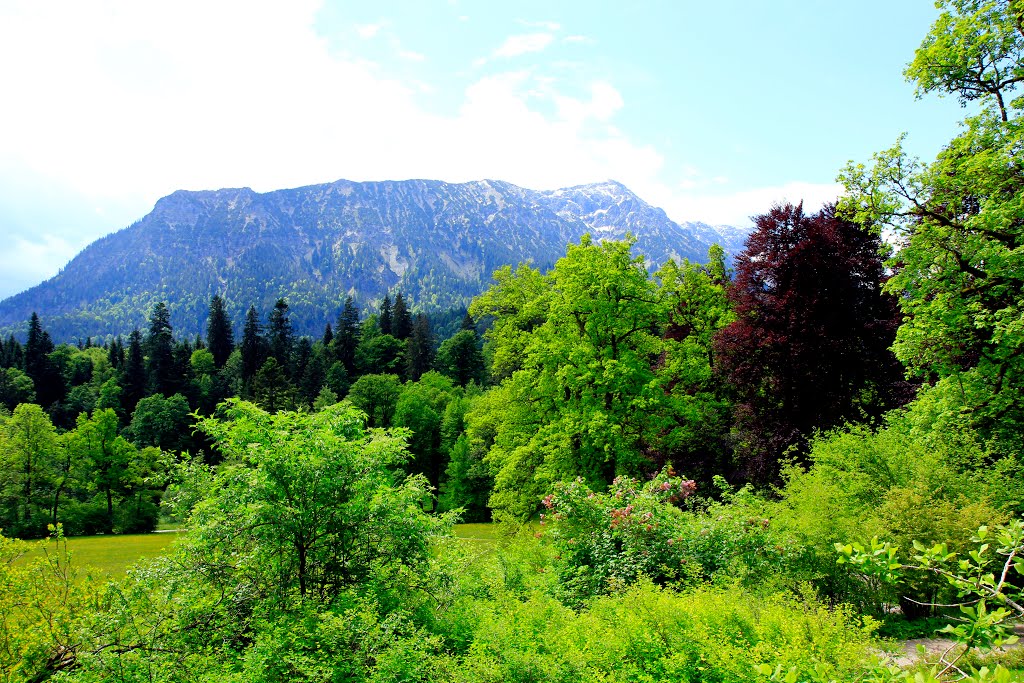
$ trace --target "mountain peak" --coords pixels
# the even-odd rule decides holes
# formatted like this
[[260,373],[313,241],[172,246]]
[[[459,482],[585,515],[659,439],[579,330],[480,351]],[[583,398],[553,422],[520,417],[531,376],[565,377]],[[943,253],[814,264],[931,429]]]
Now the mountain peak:
[[9,331],[37,311],[57,340],[118,333],[143,325],[155,301],[167,302],[176,331],[190,335],[201,331],[208,301],[216,293],[227,299],[230,316],[239,323],[250,304],[267,311],[278,297],[288,298],[297,332],[318,334],[351,294],[363,307],[398,289],[420,309],[442,309],[465,305],[490,284],[492,273],[501,266],[530,261],[544,270],[565,254],[566,245],[589,232],[598,240],[637,236],[636,248],[652,268],[671,258],[703,261],[711,242],[720,240],[720,231],[682,226],[614,180],[548,191],[535,191],[493,178],[457,184],[431,180],[362,182],[340,179],[330,183],[258,193],[249,188],[175,192],[159,200],[152,212],[134,224],[87,247],[55,278],[0,303],[0,331]]

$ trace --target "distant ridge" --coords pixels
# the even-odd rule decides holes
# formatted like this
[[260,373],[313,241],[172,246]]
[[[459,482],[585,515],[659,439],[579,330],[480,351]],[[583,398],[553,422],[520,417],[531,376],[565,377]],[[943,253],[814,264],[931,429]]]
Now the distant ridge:
[[326,321],[334,319],[345,297],[350,294],[363,306],[398,288],[418,309],[439,310],[463,305],[487,287],[496,268],[529,260],[544,269],[564,254],[567,245],[589,232],[597,239],[621,239],[629,232],[637,237],[636,249],[652,267],[672,258],[705,262],[709,245],[718,242],[730,255],[740,252],[747,232],[734,227],[675,222],[615,180],[548,191],[529,190],[497,179],[455,184],[432,180],[361,182],[340,180],[332,183],[257,193],[248,188],[175,192],[159,200],[152,211],[138,222],[89,245],[55,277],[0,302],[0,330],[19,329],[35,310],[57,341],[97,335],[120,334],[142,325],[155,301],[168,303],[177,333],[193,335],[201,330],[212,294],[224,295],[236,326],[251,303],[264,314],[278,297],[287,298],[297,332],[318,334]]

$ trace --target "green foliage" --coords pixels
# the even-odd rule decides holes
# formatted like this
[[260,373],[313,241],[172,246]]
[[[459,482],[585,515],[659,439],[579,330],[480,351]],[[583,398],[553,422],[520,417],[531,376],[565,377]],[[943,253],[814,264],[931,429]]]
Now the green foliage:
[[831,610],[809,597],[751,594],[732,588],[706,588],[684,594],[643,583],[618,595],[595,599],[586,610],[575,612],[552,599],[536,594],[524,601],[500,598],[489,605],[475,605],[482,612],[471,649],[454,677],[456,681],[504,682],[527,681],[655,681],[736,682],[753,680],[757,666],[768,660],[788,670],[794,668],[803,679],[816,670],[837,680],[857,680],[870,633],[848,609]]
[[523,520],[535,511],[541,497],[556,482],[582,477],[592,486],[606,485],[618,474],[638,475],[672,459],[708,461],[708,450],[720,457],[719,446],[703,447],[693,440],[698,436],[713,442],[723,436],[728,422],[722,414],[728,407],[717,396],[711,377],[711,334],[729,321],[722,283],[714,281],[712,272],[690,264],[668,266],[660,273],[661,287],[649,277],[641,259],[631,255],[632,241],[592,243],[588,238],[573,246],[546,276],[528,267],[497,271],[495,286],[472,303],[471,313],[494,318],[485,349],[493,359],[493,372],[503,383],[495,390],[493,439],[488,438],[486,457],[495,475],[495,488],[490,504],[499,518]]
[[251,393],[254,401],[265,409],[271,412],[295,408],[296,390],[288,379],[282,366],[276,357],[270,356],[265,361],[253,379],[251,387]]
[[4,528],[22,537],[43,537],[46,533],[47,525],[52,522],[55,512],[52,508],[54,487],[62,454],[56,431],[48,416],[39,406],[32,404],[19,404],[9,419],[0,419],[0,504]]
[[1018,638],[1012,632],[1012,622],[1024,617],[1024,592],[1018,585],[1020,575],[1024,574],[1024,522],[1016,519],[992,529],[984,525],[980,526],[962,553],[952,552],[945,542],[927,545],[915,539],[912,544],[914,551],[909,559],[903,559],[898,547],[889,542],[881,543],[876,536],[866,545],[859,543],[835,543],[839,563],[848,565],[861,574],[890,583],[900,583],[908,573],[920,574],[941,579],[955,590],[960,617],[958,623],[948,625],[941,631],[966,647],[938,671],[936,678],[962,673],[956,664],[971,646],[987,648],[1015,643]]
[[440,372],[451,378],[462,387],[472,382],[483,384],[486,378],[486,368],[478,337],[475,330],[461,330],[453,336],[441,343],[436,356],[435,365]]
[[447,455],[442,447],[442,420],[448,405],[461,391],[455,389],[450,379],[435,372],[427,372],[418,381],[405,384],[395,406],[393,421],[394,426],[407,428],[410,432],[409,447],[412,457],[408,465],[410,471],[424,474],[435,491],[439,487]]
[[366,414],[368,426],[385,428],[390,426],[401,394],[400,381],[396,375],[386,374],[367,374],[361,376],[351,387],[348,392],[347,399]]
[[[98,588],[91,578],[80,574],[67,549],[61,528],[53,529],[54,539],[36,544],[29,544],[0,536],[0,678],[11,683],[46,680],[55,673],[73,669],[81,642],[80,630],[90,616]],[[19,559],[34,548],[40,548],[39,557],[27,565]]]
[[660,585],[684,586],[702,580],[721,582],[742,582],[752,585],[779,583],[778,576],[789,568],[792,550],[784,545],[765,515],[767,506],[747,489],[735,493],[725,490],[725,502],[690,500],[688,510],[678,507],[696,491],[696,483],[664,470],[652,479],[644,482],[624,477],[617,478],[605,493],[591,491],[581,480],[556,485],[554,492],[543,501],[548,512],[542,515],[542,525],[552,527],[544,535],[556,546],[559,580],[558,593],[571,604],[579,604],[595,595],[615,592],[644,578]]
[[972,101],[992,97],[1002,119],[1008,118],[1006,98],[1024,78],[1024,35],[1021,31],[1023,10],[1011,0],[942,0],[935,5],[943,10],[929,31],[904,75],[916,84],[918,97],[931,92],[955,95],[963,106]]
[[925,378],[952,378],[961,388],[963,404],[975,429],[1001,441],[1003,451],[1020,451],[1024,378],[1024,333],[1020,305],[1024,298],[1021,248],[1024,211],[1019,151],[1024,140],[1024,126],[1018,116],[1023,101],[1005,99],[1021,77],[1021,8],[1006,1],[953,0],[939,4],[944,11],[922,45],[907,72],[922,92],[938,91],[957,95],[963,102],[981,98],[983,111],[965,120],[962,130],[929,165],[908,156],[899,143],[875,156],[870,166],[850,163],[840,176],[848,191],[840,207],[868,227],[891,230],[903,243],[891,264],[895,272],[885,287],[897,296],[905,316],[894,347],[895,354],[911,370]]
[[130,423],[122,434],[138,447],[153,446],[169,451],[179,452],[186,449],[190,441],[189,434],[192,420],[187,399],[180,393],[168,398],[158,393],[140,400],[135,410]]
[[[853,602],[865,610],[879,615],[902,595],[921,602],[933,602],[943,591],[942,582],[931,580],[900,584],[898,593],[879,583],[852,581],[847,573],[838,571],[831,556],[834,543],[855,541],[866,543],[875,534],[905,545],[915,538],[927,543],[946,541],[957,549],[967,543],[977,526],[1002,519],[1019,505],[1024,489],[1024,479],[1013,459],[993,459],[992,454],[965,426],[936,419],[936,406],[946,405],[950,388],[941,385],[926,391],[905,411],[892,413],[880,428],[853,427],[822,436],[812,444],[810,468],[789,468],[779,502],[771,507],[772,525],[801,551],[793,571],[837,599]],[[906,613],[923,616],[926,612],[905,598],[901,602]]]
[[5,368],[0,370],[0,404],[8,410],[13,410],[19,403],[32,403],[35,399],[35,393],[34,384],[30,378],[17,368]]
[[294,595],[327,600],[349,586],[369,580],[371,576],[417,565],[427,560],[429,538],[444,529],[445,519],[426,517],[421,508],[430,496],[422,476],[398,477],[392,469],[407,460],[404,433],[364,432],[361,413],[342,403],[314,413],[265,413],[249,403],[229,401],[220,408],[224,419],[204,418],[197,424],[229,458],[217,472],[211,496],[194,508],[187,551],[200,566],[229,565],[227,581],[244,580],[258,594]]

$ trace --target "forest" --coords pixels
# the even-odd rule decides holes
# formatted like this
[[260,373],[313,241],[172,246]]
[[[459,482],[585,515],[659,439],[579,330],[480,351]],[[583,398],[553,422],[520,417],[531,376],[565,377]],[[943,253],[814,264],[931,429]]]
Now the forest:
[[[0,341],[0,670],[7,681],[895,681],[1024,681],[1024,657],[1014,649],[993,660],[992,648],[1013,645],[1024,610],[1024,192],[1022,100],[1011,95],[1024,76],[1024,8],[1012,1],[949,0],[905,72],[920,92],[950,95],[971,109],[959,132],[930,163],[908,156],[901,143],[839,171],[846,194],[815,212],[789,203],[764,208],[742,253],[730,264],[716,245],[705,264],[669,261],[652,273],[627,241],[582,240],[545,272],[526,264],[498,269],[488,290],[439,325],[397,290],[366,316],[350,298],[317,339],[294,333],[285,298],[263,313],[250,306],[238,340],[222,297],[210,300],[204,336],[176,338],[165,304],[154,305],[146,328],[108,340],[55,345],[34,314],[24,337]],[[163,520],[183,529],[170,551],[115,578],[94,575],[63,549],[65,536],[151,532]],[[952,643],[939,657],[908,664],[895,661],[891,639],[939,632]],[[459,522],[493,522],[502,540],[484,547],[452,536]],[[24,559],[37,542],[47,550],[35,560]]]

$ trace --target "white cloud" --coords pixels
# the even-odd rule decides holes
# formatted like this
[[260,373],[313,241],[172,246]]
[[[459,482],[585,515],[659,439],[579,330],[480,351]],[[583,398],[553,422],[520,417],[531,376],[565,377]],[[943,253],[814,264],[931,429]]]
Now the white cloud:
[[402,49],[398,49],[397,54],[400,58],[411,61],[421,62],[426,60],[426,56],[420,53],[413,51]]
[[5,241],[4,249],[0,251],[0,292],[12,293],[26,289],[54,275],[84,247],[86,243],[75,243],[53,235],[41,235],[38,240],[30,240],[16,236],[9,236]]
[[712,186],[725,184],[728,180],[715,177],[706,182],[696,181],[699,192],[690,191],[694,186],[686,186],[687,181],[694,183],[693,179],[683,180],[683,192],[674,192],[668,188],[657,186],[650,187],[651,202],[660,201],[669,216],[678,221],[698,220],[714,224],[728,224],[742,226],[751,224],[750,217],[764,213],[774,204],[803,202],[806,210],[815,212],[826,202],[835,201],[843,191],[842,185],[831,183],[792,182],[777,186],[729,192],[713,191]]
[[583,35],[568,35],[561,40],[565,43],[574,44],[592,44],[595,42],[593,39]]
[[380,22],[371,24],[357,25],[354,27],[359,36],[365,39],[371,39],[377,36],[378,33],[386,26],[386,22]]
[[[46,188],[59,188],[82,205],[103,211],[109,223],[92,216],[79,233],[66,228],[77,221],[40,220],[33,240],[6,235],[0,270],[16,275],[0,282],[0,297],[54,274],[81,246],[144,215],[158,198],[175,190],[249,186],[261,191],[348,178],[356,180],[423,178],[463,181],[494,177],[532,188],[552,188],[615,178],[677,218],[729,222],[760,212],[782,197],[814,199],[823,187],[797,184],[765,190],[703,196],[663,182],[664,158],[652,145],[640,144],[614,127],[616,115],[628,104],[611,82],[595,81],[575,98],[559,91],[559,83],[528,69],[487,75],[466,87],[453,114],[430,114],[417,99],[437,87],[428,81],[391,79],[384,68],[331,50],[312,28],[319,3],[314,0],[288,2],[180,0],[174,4],[24,0],[0,4],[0,62],[19,67],[0,70],[0,89],[8,106],[0,107],[0,129],[18,133],[0,136],[0,186],[21,188],[6,181],[32,179],[38,197],[60,203]],[[553,39],[549,33],[513,37],[502,47],[506,56],[544,49]],[[0,210],[25,213],[32,207],[17,200],[33,193],[0,193]]]
[[531,53],[543,51],[553,40],[554,36],[548,33],[533,33],[527,34],[515,35],[508,37],[505,41],[494,53],[494,57],[500,57],[509,58]]

